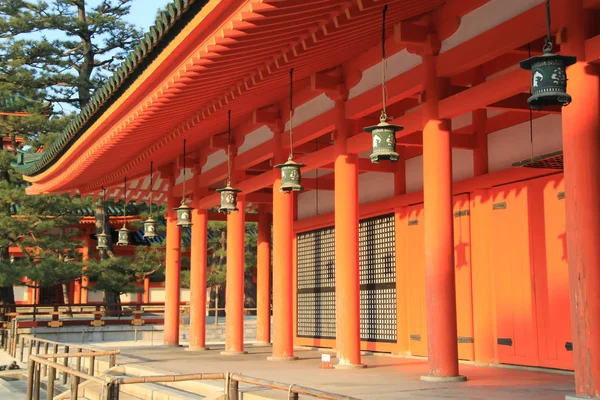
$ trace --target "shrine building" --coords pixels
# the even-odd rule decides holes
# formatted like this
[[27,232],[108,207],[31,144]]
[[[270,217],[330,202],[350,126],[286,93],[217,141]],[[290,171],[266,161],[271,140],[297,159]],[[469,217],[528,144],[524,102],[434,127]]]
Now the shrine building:
[[[258,220],[257,273],[257,340],[272,343],[271,360],[294,360],[294,345],[336,348],[338,368],[362,367],[361,351],[429,357],[422,379],[437,381],[463,380],[458,360],[570,370],[575,372],[576,395],[600,399],[600,68],[600,0],[177,0],[167,6],[133,52],[55,143],[33,159],[22,157],[16,167],[31,184],[28,194],[55,193],[101,197],[105,188],[112,199],[167,204],[165,345],[179,345],[180,227],[191,226],[191,294],[190,349],[205,348],[207,222],[217,207],[227,214],[226,355],[244,353],[244,221]],[[274,301],[271,333],[270,284]]]

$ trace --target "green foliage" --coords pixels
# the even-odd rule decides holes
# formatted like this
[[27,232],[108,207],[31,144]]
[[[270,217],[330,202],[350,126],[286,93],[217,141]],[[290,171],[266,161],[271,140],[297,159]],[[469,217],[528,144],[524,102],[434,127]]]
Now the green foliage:
[[114,257],[96,260],[90,260],[88,263],[87,274],[91,280],[97,282],[93,288],[94,291],[101,291],[119,294],[136,292],[140,290],[135,284],[136,280],[135,269],[131,267],[132,261],[129,257],[118,257]]
[[138,29],[123,19],[129,13],[132,0],[103,0],[92,8],[86,0],[52,0],[42,1],[12,0],[0,2],[0,58],[7,60],[0,68],[0,81],[21,82],[24,87],[44,91],[46,100],[53,103],[70,104],[80,108],[87,104],[93,92],[101,86],[142,36]]

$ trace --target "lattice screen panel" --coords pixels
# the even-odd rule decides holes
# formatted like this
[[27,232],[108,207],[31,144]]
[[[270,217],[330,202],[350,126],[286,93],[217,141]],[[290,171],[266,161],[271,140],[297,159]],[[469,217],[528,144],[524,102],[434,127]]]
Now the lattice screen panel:
[[394,214],[362,220],[359,225],[360,300],[361,340],[377,342],[396,342],[397,338],[396,301],[396,276],[395,243]]
[[297,333],[299,337],[324,338],[335,338],[336,331],[335,292],[335,235],[333,227],[319,230],[297,234],[298,300],[298,329]]
[[[360,221],[359,226],[360,301],[361,340],[365,341],[378,342],[397,342],[396,311],[396,280],[394,216],[392,214]],[[297,234],[298,296],[297,318],[298,326],[297,333],[299,337],[321,338],[335,338],[336,333],[335,266],[335,232],[333,227]]]

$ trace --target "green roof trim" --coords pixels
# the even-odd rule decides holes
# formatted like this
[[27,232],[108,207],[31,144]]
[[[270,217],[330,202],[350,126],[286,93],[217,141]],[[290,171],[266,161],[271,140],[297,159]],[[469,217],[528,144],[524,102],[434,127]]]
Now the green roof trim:
[[96,91],[89,102],[50,146],[43,152],[35,155],[38,157],[21,157],[13,166],[21,175],[34,176],[43,172],[65,153],[70,147],[127,89],[161,52],[208,2],[210,0],[174,0],[158,16],[154,24],[125,59],[104,86]]

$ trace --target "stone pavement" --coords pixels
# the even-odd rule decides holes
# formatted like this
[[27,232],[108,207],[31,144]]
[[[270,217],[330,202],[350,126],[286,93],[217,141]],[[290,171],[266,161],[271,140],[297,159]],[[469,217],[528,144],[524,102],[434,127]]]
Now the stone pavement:
[[255,377],[291,384],[297,384],[368,400],[417,399],[476,399],[497,400],[501,399],[518,400],[526,399],[547,400],[563,400],[566,394],[574,394],[574,378],[572,374],[497,367],[487,367],[475,366],[469,363],[461,364],[461,374],[468,376],[468,381],[463,383],[429,383],[420,381],[419,376],[427,370],[425,359],[367,355],[362,358],[369,368],[358,370],[319,370],[321,350],[297,349],[296,354],[300,360],[289,362],[273,362],[265,360],[271,353],[271,348],[248,345],[249,354],[238,356],[220,356],[223,345],[217,345],[205,352],[189,352],[183,347],[127,347],[125,342],[111,348],[120,347],[122,352],[118,357],[118,364],[133,367],[152,373],[171,374],[218,372],[236,372]]

